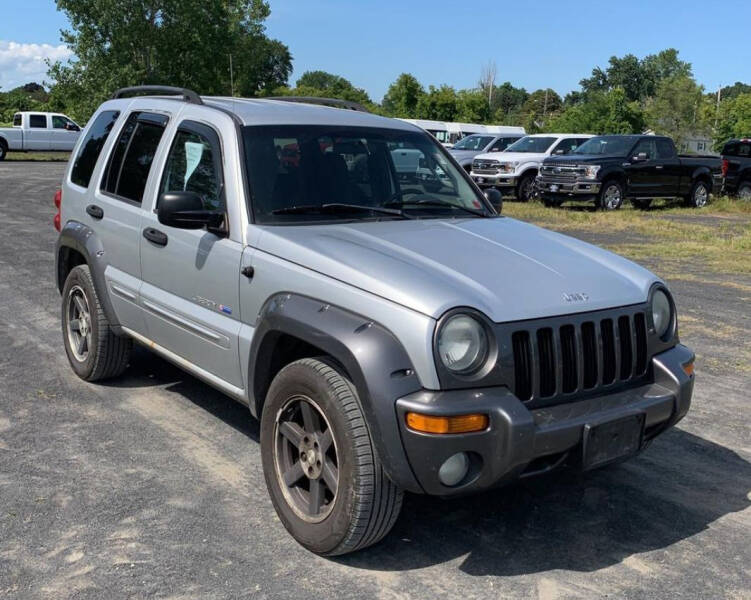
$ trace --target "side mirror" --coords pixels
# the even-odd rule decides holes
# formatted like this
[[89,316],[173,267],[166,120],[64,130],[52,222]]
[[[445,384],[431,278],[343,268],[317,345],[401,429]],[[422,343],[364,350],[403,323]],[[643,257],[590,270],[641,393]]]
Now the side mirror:
[[646,152],[641,152],[631,157],[632,162],[636,163],[637,162],[642,162],[648,160],[648,156]]
[[558,149],[554,151],[555,156],[556,155],[564,155],[565,153],[566,152],[562,149]]
[[499,152],[502,150],[499,148],[491,148],[489,152]]
[[495,188],[489,188],[484,191],[484,194],[489,203],[496,208],[499,213],[503,212],[502,211],[502,207],[503,203],[502,198],[502,194]]
[[177,228],[186,229],[217,228],[221,226],[224,218],[224,213],[205,209],[200,195],[190,191],[174,191],[161,194],[159,198],[158,211],[158,220],[162,224]]

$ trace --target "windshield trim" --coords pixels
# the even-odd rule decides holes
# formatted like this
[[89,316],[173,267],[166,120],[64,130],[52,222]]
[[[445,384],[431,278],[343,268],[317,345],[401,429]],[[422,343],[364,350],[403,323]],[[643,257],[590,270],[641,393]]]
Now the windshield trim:
[[[252,179],[247,167],[246,136],[246,131],[250,130],[283,127],[319,127],[331,132],[338,130],[345,132],[359,131],[384,131],[393,134],[404,134],[406,130],[399,128],[319,124],[304,124],[290,123],[247,125],[237,123],[237,134],[245,196],[245,204],[248,211],[248,223],[266,226],[308,225],[389,220],[395,219],[387,215],[380,215],[374,219],[370,217],[354,219],[347,217],[339,219],[293,222],[258,222],[255,210],[255,195],[253,190]],[[462,178],[468,185],[481,205],[477,212],[484,212],[486,217],[496,217],[501,216],[490,203],[486,196],[446,147],[427,131],[421,130],[410,130],[405,133],[422,136],[442,154],[445,159],[453,165],[458,177]],[[480,218],[461,211],[462,216],[454,216],[447,214],[436,214],[416,216],[415,219],[454,219]]]

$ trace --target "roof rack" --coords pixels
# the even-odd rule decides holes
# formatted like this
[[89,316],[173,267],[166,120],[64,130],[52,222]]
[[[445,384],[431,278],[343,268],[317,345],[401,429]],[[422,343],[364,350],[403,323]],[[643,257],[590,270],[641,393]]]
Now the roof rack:
[[355,111],[369,113],[370,111],[357,102],[334,98],[314,97],[292,96],[278,96],[274,97],[266,97],[262,99],[313,104],[355,110]]
[[149,85],[140,85],[131,87],[121,88],[114,92],[111,99],[116,99],[136,95],[152,95],[159,94],[181,96],[187,102],[194,104],[202,105],[203,103],[199,95],[195,92],[189,89],[171,86]]

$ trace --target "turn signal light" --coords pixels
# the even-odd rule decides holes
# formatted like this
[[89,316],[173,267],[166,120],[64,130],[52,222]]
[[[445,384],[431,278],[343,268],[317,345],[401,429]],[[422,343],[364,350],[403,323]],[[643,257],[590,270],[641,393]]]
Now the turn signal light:
[[57,232],[61,231],[61,212],[62,193],[61,189],[57,189],[54,195],[53,201],[57,211],[53,218],[53,225]]
[[695,363],[692,361],[683,365],[682,366],[682,367],[684,371],[689,377],[693,375],[694,375],[695,369]]
[[487,429],[489,422],[488,416],[484,414],[472,414],[453,416],[434,416],[411,412],[407,412],[406,421],[408,427],[413,430],[426,433],[441,434],[447,434],[466,433],[480,431]]

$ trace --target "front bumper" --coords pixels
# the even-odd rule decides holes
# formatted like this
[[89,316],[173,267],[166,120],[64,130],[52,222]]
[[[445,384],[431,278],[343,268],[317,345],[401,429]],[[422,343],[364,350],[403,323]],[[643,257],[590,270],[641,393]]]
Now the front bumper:
[[505,187],[512,188],[516,186],[518,179],[512,174],[502,173],[492,174],[477,173],[473,171],[469,173],[475,183],[482,188],[485,187]]
[[[446,496],[484,490],[516,479],[546,472],[580,455],[584,426],[600,424],[636,414],[643,414],[645,423],[644,441],[648,441],[679,421],[689,410],[695,377],[686,375],[682,366],[693,360],[694,354],[685,346],[679,345],[652,358],[653,382],[618,392],[541,408],[529,408],[504,387],[445,391],[420,391],[401,398],[395,402],[404,448],[413,471],[421,487],[428,494]],[[415,432],[406,426],[406,413],[411,411],[436,416],[481,413],[489,415],[489,427],[482,432],[446,435]],[[470,472],[458,486],[446,487],[438,478],[439,467],[456,452],[466,452],[470,457]]]
[[600,182],[589,180],[558,180],[546,178],[538,176],[535,182],[537,191],[541,196],[556,197],[571,197],[594,196],[600,192],[601,184]]

